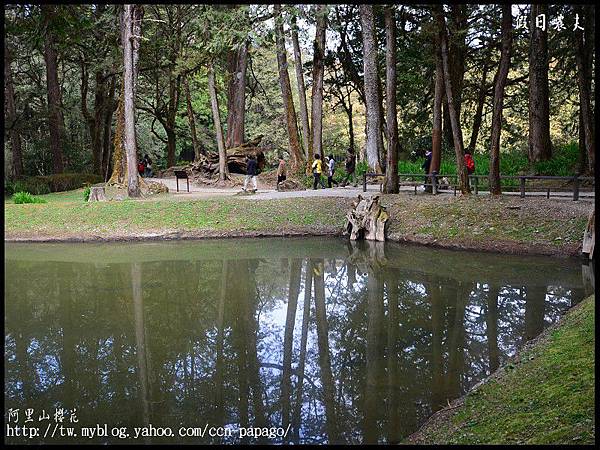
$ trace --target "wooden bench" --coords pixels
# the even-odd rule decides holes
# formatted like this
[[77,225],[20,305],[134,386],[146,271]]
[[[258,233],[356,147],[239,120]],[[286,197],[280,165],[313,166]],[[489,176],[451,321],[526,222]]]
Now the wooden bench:
[[189,187],[189,178],[186,170],[175,170],[174,172],[176,179],[177,188],[177,192],[179,192],[179,185],[178,183],[179,179],[185,179],[187,183],[187,192],[190,192]]

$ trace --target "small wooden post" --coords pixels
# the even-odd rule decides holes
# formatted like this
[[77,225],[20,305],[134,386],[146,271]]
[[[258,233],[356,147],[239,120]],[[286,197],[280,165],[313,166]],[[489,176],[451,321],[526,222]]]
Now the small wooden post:
[[591,261],[593,257],[595,239],[595,208],[590,214],[587,225],[584,235],[582,249],[582,254],[587,255]]
[[525,196],[525,177],[521,176],[520,178],[519,176],[520,182],[520,194],[521,198],[524,198]]
[[478,178],[476,175],[474,178],[474,189],[475,195],[478,195]]
[[179,192],[178,181],[178,179],[180,178],[176,177],[177,191],[178,192]]
[[90,194],[88,200],[88,202],[100,201],[106,201],[105,188],[104,186],[91,186],[90,189]]
[[549,200],[550,196],[550,188],[547,188],[547,197]]
[[366,192],[367,190],[367,175],[366,171],[363,175],[363,192]]
[[579,198],[579,193],[580,181],[577,175],[576,177],[573,177],[573,201],[577,201]]

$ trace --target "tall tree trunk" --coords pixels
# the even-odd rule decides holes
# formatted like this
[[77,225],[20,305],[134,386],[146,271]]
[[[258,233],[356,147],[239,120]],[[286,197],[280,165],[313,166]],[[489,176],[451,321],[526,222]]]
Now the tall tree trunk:
[[225,144],[227,149],[238,146],[244,142],[245,128],[245,105],[246,75],[248,59],[248,43],[246,42],[237,50],[231,52],[229,68],[231,77],[230,79],[228,93],[228,107],[227,132]]
[[219,112],[218,98],[216,91],[214,69],[212,63],[208,66],[208,88],[211,101],[211,107],[217,142],[219,155],[219,181],[223,181],[229,178],[229,173],[227,165],[227,159],[225,145]]
[[167,137],[167,167],[173,167],[176,163],[176,135],[174,129],[170,126],[166,126],[165,130]]
[[348,119],[348,125],[349,143],[349,147],[352,153],[355,153],[354,127],[353,124],[353,108],[351,100],[347,108],[345,108]]
[[548,39],[547,30],[536,27],[536,17],[543,14],[548,18],[548,5],[540,4],[531,4],[530,29],[529,66],[529,149],[528,154],[530,163],[551,159],[552,152],[550,136],[549,103],[548,68]]
[[432,157],[430,165],[430,173],[435,172],[439,173],[441,160],[442,138],[442,107],[444,96],[444,84],[443,65],[441,51],[441,31],[436,32],[435,45],[436,56],[435,79],[434,94],[433,117],[432,142]]
[[292,418],[293,440],[294,444],[299,444],[299,433],[301,418],[303,387],[307,346],[308,328],[310,317],[310,304],[312,288],[312,280],[313,267],[311,262],[307,261],[306,265],[305,276],[304,296],[303,303],[303,313],[300,348],[299,359],[297,369],[298,377],[296,393],[296,403]]
[[103,144],[102,153],[102,175],[104,180],[107,180],[110,169],[110,165],[111,157],[110,153],[111,145],[111,136],[113,116],[117,103],[115,100],[115,96],[116,76],[112,76],[110,81],[104,113],[102,127],[103,125],[103,136],[102,140]]
[[385,10],[386,42],[386,99],[387,133],[388,148],[387,155],[387,166],[384,187],[384,193],[399,193],[398,162],[398,131],[396,99],[396,22],[394,6],[388,6]]
[[62,148],[64,144],[65,131],[63,115],[61,109],[61,99],[60,86],[58,78],[58,69],[56,44],[51,22],[54,14],[56,6],[52,5],[41,5],[42,18],[45,29],[44,56],[46,67],[47,94],[48,104],[48,118],[50,141],[50,148],[52,155],[54,173],[62,173],[64,169]]
[[114,183],[121,184],[125,184],[126,166],[126,159],[124,153],[124,92],[122,88],[121,91],[116,112],[116,123],[114,139],[113,162],[113,171],[111,177],[108,182],[109,184]]
[[468,147],[467,148],[472,155],[474,152],[482,122],[483,110],[485,103],[487,88],[487,81],[488,65],[484,63],[482,77],[479,89],[477,101],[477,105],[474,117],[473,122],[472,132]]
[[381,118],[379,94],[378,89],[377,50],[373,11],[373,6],[369,4],[360,4],[360,14],[363,39],[364,54],[363,58],[364,64],[364,80],[366,107],[366,152],[369,168],[378,173],[382,173],[379,156],[380,152],[378,134],[381,128],[380,118]]
[[314,278],[315,300],[315,311],[317,328],[318,348],[318,358],[323,388],[323,398],[325,406],[326,424],[328,443],[332,444],[339,443],[341,439],[338,428],[335,403],[335,388],[331,368],[329,350],[328,329],[325,302],[324,273],[324,264],[322,259],[318,259],[313,261],[313,266],[315,274]]
[[311,171],[311,166],[314,154],[319,154],[323,158],[322,149],[322,116],[324,65],[327,11],[327,6],[320,4],[315,6],[316,22],[316,28],[314,45],[313,68],[312,77],[313,81],[312,92],[311,124],[312,128],[312,135],[309,147],[309,156],[307,160],[306,172],[308,175]]
[[[459,124],[462,106],[462,92],[465,69],[465,63],[467,48],[466,41],[466,37],[468,29],[468,13],[466,4],[450,4],[450,15],[448,25],[449,34],[448,43],[448,48],[450,68],[450,74],[453,91],[453,104]],[[448,141],[449,145],[454,145],[453,131],[449,128]],[[448,108],[448,115],[450,126],[452,122],[450,118],[450,111]],[[463,137],[461,133],[461,145],[464,149]]]
[[284,110],[286,117],[286,124],[288,135],[288,145],[291,161],[291,169],[294,173],[301,166],[303,158],[300,144],[296,119],[296,114],[293,101],[290,81],[288,71],[288,67],[283,24],[283,17],[281,13],[281,8],[278,4],[274,6],[277,58],[279,73],[279,78],[282,95]]
[[441,35],[441,52],[443,67],[446,92],[446,97],[448,100],[448,106],[453,134],[457,168],[457,173],[459,177],[459,183],[461,191],[465,195],[470,194],[470,190],[468,176],[464,160],[464,153],[462,143],[462,133],[458,116],[456,109],[455,111],[451,79],[450,75],[446,28],[445,19],[443,13],[443,6],[440,4],[435,6],[435,13],[436,19]]
[[176,164],[176,134],[175,130],[176,124],[176,117],[178,108],[179,98],[181,79],[181,75],[174,76],[173,74],[170,74],[169,85],[169,98],[167,110],[166,125],[165,129],[167,136],[167,164],[169,168]]
[[491,132],[491,138],[489,179],[490,191],[492,195],[501,195],[500,172],[500,139],[502,124],[502,116],[504,92],[510,64],[512,40],[512,19],[511,4],[503,4],[502,9],[502,33],[501,54],[494,92],[494,99]]
[[302,132],[302,139],[304,150],[304,154],[307,160],[309,160],[310,133],[310,129],[305,86],[303,69],[301,55],[301,51],[298,36],[298,29],[296,21],[296,16],[292,16],[291,33],[294,52],[295,67],[299,100],[299,104]]
[[576,10],[580,17],[585,17],[584,26],[584,30],[578,30],[576,33],[576,59],[582,124],[586,154],[588,163],[586,172],[591,175],[594,175],[595,157],[594,114],[591,105],[591,87],[592,75],[591,77],[593,39],[591,35],[592,33],[594,8],[587,6],[584,7],[578,6]]
[[9,134],[11,143],[12,169],[12,173],[15,178],[20,178],[23,174],[23,165],[21,141],[17,119],[15,96],[12,77],[11,62],[11,58],[6,40],[5,39],[4,49],[5,103],[6,107],[5,128],[5,135]]
[[195,118],[191,100],[188,77],[186,76],[183,81],[186,99],[187,112],[194,152],[195,158],[195,162],[199,160],[202,154],[204,154],[200,145],[197,135]]
[[295,321],[298,297],[300,288],[302,263],[301,259],[292,259],[290,262],[290,275],[288,293],[288,300],[284,339],[284,350],[281,389],[282,421],[282,427],[287,429],[290,419],[291,386],[291,382],[293,339]]
[[142,7],[137,5],[129,5],[125,4],[123,9],[122,30],[122,40],[124,60],[124,105],[123,109],[124,121],[124,141],[123,143],[127,161],[128,197],[140,197],[140,189],[138,181],[137,156],[135,124],[135,92],[134,81],[135,73],[134,64],[136,59],[133,41],[139,39],[139,35],[133,34],[134,20],[141,20],[135,10]]

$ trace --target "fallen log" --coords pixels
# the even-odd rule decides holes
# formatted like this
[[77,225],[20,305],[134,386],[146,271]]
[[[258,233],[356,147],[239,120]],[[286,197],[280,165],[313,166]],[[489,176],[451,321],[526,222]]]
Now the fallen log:
[[379,196],[375,195],[369,198],[364,198],[359,194],[357,200],[353,202],[352,208],[347,214],[346,232],[350,234],[350,239],[355,240],[364,238],[368,240],[385,241],[389,216],[385,208],[379,204]]
[[[263,136],[260,135],[250,141],[226,150],[228,171],[232,173],[246,174],[246,166],[248,156],[252,155],[256,157],[259,171],[263,170],[266,164],[266,161],[263,148],[258,146]],[[207,152],[206,154],[200,155],[198,159],[191,163],[185,166],[172,167],[160,173],[161,177],[174,176],[174,170],[186,170],[192,178],[199,177],[208,178],[212,178],[218,175],[219,167],[219,157],[217,152]]]

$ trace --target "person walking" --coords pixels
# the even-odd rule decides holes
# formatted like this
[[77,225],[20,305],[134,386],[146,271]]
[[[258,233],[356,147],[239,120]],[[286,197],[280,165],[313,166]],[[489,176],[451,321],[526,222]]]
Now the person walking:
[[257,188],[257,181],[256,177],[257,173],[257,161],[254,155],[249,155],[247,159],[247,168],[246,166],[247,171],[246,176],[244,182],[243,191],[247,193],[247,183],[251,180],[253,184],[253,192],[256,192]]
[[151,177],[153,176],[152,167],[152,161],[148,155],[146,154],[144,157],[144,162],[145,168],[144,173],[145,177]]
[[342,182],[342,186],[346,186],[351,178],[353,181],[353,186],[356,187],[357,185],[355,173],[356,165],[356,157],[353,151],[349,148],[345,162],[345,168],[347,173],[346,176]]
[[329,155],[328,166],[328,187],[331,188],[333,184],[338,185],[338,184],[333,178],[335,170],[336,163],[334,158],[333,155]]
[[314,157],[315,159],[312,164],[312,168],[314,179],[313,186],[313,190],[316,190],[319,183],[321,184],[322,188],[326,188],[326,187],[321,177],[322,171],[322,163],[321,158],[319,154],[315,154]]
[[145,159],[143,159],[138,162],[138,172],[141,177],[144,177],[145,175]]
[[424,190],[427,192],[432,192],[432,187],[427,185],[429,178],[429,174],[432,158],[432,154],[431,150],[427,150],[425,156],[425,160],[422,166],[425,172]]
[[285,161],[282,156],[279,159],[279,164],[277,170],[277,185],[286,179],[286,166]]

